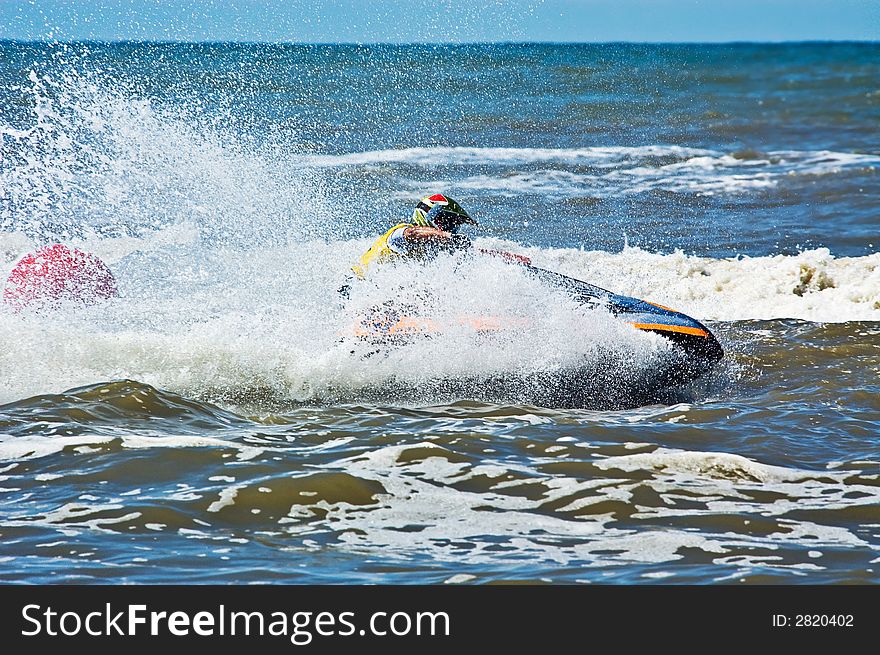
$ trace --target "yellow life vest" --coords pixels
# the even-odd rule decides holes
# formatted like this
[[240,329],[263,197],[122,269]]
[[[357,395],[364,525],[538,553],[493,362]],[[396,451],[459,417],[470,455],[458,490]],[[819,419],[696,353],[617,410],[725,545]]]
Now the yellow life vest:
[[394,231],[400,228],[411,227],[410,223],[401,223],[394,226],[376,240],[372,245],[360,258],[357,264],[351,267],[358,278],[364,279],[368,268],[376,263],[382,264],[401,255],[388,247],[388,240]]

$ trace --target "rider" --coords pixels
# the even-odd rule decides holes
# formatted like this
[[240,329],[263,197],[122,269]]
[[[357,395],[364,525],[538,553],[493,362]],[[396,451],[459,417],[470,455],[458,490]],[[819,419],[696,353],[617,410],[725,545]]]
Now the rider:
[[438,193],[426,197],[420,200],[413,212],[412,217],[408,223],[399,223],[380,236],[352,268],[357,278],[364,279],[369,268],[375,264],[380,264],[400,258],[426,259],[443,250],[465,249],[470,247],[470,241],[466,235],[458,233],[462,224],[478,225],[453,198]]

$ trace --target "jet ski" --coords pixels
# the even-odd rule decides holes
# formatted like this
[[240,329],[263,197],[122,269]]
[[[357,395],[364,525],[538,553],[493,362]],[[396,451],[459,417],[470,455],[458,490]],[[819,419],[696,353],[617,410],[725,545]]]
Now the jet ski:
[[[647,301],[617,294],[578,279],[536,267],[526,258],[515,256],[528,271],[550,286],[564,290],[581,303],[592,306],[603,306],[614,315],[637,329],[656,333],[666,337],[704,369],[700,375],[708,370],[723,358],[724,353],[720,344],[708,328],[694,318],[668,307]],[[498,251],[484,251],[486,255],[498,252],[498,256],[509,258],[511,254]]]
[[[724,352],[719,342],[707,327],[692,317],[665,306],[639,299],[617,294],[584,281],[534,266],[529,258],[504,251],[492,250],[478,250],[481,255],[497,257],[522,268],[539,279],[542,283],[565,292],[578,302],[589,307],[601,307],[637,330],[658,334],[670,341],[674,355],[662,371],[656,371],[651,386],[666,387],[685,383],[705,375],[723,358]],[[359,319],[349,335],[372,344],[391,345],[442,332],[447,327],[430,317],[422,316],[418,306],[402,306],[389,302],[373,308]],[[498,316],[463,316],[458,319],[459,324],[468,326],[479,333],[490,333],[513,329],[528,329],[527,321],[521,318]]]

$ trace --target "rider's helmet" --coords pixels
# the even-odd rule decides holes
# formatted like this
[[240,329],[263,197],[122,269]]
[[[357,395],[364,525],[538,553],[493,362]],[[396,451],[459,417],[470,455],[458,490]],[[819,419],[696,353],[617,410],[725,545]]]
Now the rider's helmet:
[[433,227],[438,228],[446,232],[457,233],[460,226],[464,224],[477,225],[476,221],[470,217],[464,209],[453,199],[441,194],[434,194],[420,200],[413,212],[411,223],[415,225]]

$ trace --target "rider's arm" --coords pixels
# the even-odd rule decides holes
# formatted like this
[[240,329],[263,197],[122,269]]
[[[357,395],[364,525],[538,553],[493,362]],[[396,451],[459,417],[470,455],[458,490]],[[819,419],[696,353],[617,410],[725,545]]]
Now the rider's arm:
[[433,227],[421,226],[410,226],[404,229],[404,238],[408,241],[416,243],[437,242],[441,242],[451,240],[452,234]]
[[429,249],[452,250],[466,248],[470,245],[469,239],[464,235],[453,234],[433,227],[421,226],[409,226],[398,228],[388,237],[387,244],[390,249],[399,254],[419,256],[424,254]]
[[453,233],[444,231],[437,228],[421,226],[409,226],[404,231],[404,236],[407,241],[415,247],[428,247],[432,246],[446,250],[451,250],[466,249],[470,247],[470,240],[466,235]]
[[419,246],[419,242],[407,238],[406,233],[409,227],[399,227],[390,234],[387,240],[387,246],[397,254],[406,255],[414,254],[414,250]]
[[432,227],[422,226],[408,226],[398,228],[388,237],[387,244],[390,249],[399,254],[408,255],[418,255],[424,253],[425,248],[432,247],[442,247],[449,244],[453,234]]

